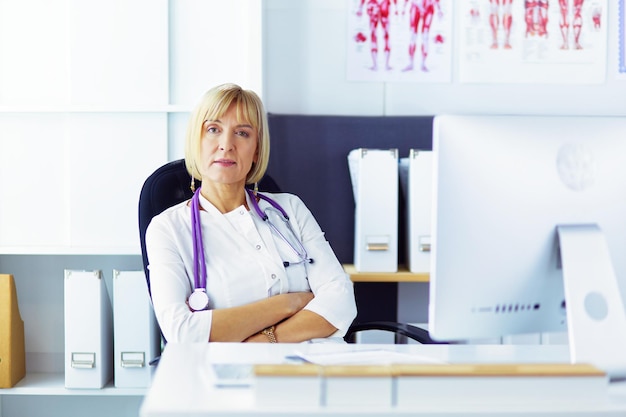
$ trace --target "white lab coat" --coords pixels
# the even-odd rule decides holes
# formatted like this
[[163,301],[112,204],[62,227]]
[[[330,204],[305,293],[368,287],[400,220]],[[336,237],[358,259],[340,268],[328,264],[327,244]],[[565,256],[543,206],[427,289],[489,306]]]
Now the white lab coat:
[[[352,283],[337,259],[318,224],[304,203],[296,196],[284,193],[274,194],[264,193],[279,203],[289,216],[292,227],[314,263],[283,267],[283,261],[298,261],[292,249],[255,213],[250,202],[251,211],[247,211],[243,205],[231,212],[223,214],[204,198],[200,197],[202,232],[207,272],[207,291],[210,309],[232,307],[256,301],[276,294],[311,290],[316,297],[304,308],[320,315],[339,330],[332,336],[343,336],[357,314]],[[191,210],[186,201],[168,209],[153,218],[146,232],[146,244],[149,263],[151,290],[155,313],[165,339],[172,342],[186,342],[208,341],[211,327],[212,311],[191,312],[185,302],[194,288],[193,265],[193,246],[191,226]],[[291,237],[278,212],[270,208],[267,212],[271,220],[287,238]],[[269,209],[270,204],[261,199],[259,205],[262,210]]]

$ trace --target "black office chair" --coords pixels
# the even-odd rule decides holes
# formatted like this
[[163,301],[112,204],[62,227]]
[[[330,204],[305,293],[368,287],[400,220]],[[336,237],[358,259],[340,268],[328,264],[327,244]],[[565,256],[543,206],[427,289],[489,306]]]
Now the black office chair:
[[371,321],[373,322],[360,323],[356,323],[351,326],[346,333],[344,340],[349,343],[355,343],[357,333],[370,330],[386,331],[394,334],[394,344],[406,344],[410,338],[411,339],[421,344],[447,344],[447,342],[436,341],[431,338],[428,331],[424,329],[407,323],[403,323],[386,321]]
[[[190,187],[191,179],[186,169],[183,158],[165,164],[154,171],[145,181],[140,193],[138,209],[140,242],[143,261],[143,265],[149,293],[150,291],[150,279],[145,240],[146,230],[152,218],[166,209],[185,200],[189,199],[194,195]],[[396,343],[406,343],[407,339],[412,339],[423,344],[438,343],[431,339],[427,331],[408,324],[379,321],[352,325],[344,338],[348,343],[354,343],[358,332],[370,330],[381,330],[394,332]],[[259,183],[259,190],[270,192],[279,192],[280,188],[274,179],[266,175]],[[196,180],[196,187],[201,186],[200,182]]]

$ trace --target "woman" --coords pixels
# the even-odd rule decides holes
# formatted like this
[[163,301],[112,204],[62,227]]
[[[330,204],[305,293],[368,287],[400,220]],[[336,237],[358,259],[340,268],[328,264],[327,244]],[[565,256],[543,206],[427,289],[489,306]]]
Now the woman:
[[[275,342],[296,342],[345,334],[356,314],[353,287],[316,221],[300,199],[292,194],[271,194],[246,191],[245,185],[257,183],[265,173],[269,158],[269,134],[266,114],[262,102],[255,93],[233,84],[224,84],[208,91],[192,113],[186,134],[185,163],[192,179],[200,179],[202,185],[192,199],[171,207],[153,218],[145,234],[151,281],[151,291],[156,317],[167,341]],[[286,222],[281,209],[290,217]]]

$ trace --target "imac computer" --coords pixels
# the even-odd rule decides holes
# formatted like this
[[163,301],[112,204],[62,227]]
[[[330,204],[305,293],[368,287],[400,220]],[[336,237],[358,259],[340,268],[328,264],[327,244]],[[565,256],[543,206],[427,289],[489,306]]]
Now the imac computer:
[[567,331],[572,362],[594,364],[616,378],[626,375],[626,316],[623,302],[626,286],[626,117],[496,116],[462,116],[444,115],[435,117],[433,129],[433,208],[429,329],[433,339],[448,341],[477,339],[524,333]]

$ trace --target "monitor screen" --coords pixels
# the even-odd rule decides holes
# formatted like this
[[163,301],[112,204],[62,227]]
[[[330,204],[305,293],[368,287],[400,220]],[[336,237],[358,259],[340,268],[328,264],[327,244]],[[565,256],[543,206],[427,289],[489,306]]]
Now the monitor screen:
[[[610,117],[502,116],[444,116],[435,117],[433,129],[433,201],[431,277],[429,315],[429,329],[433,338],[448,341],[487,338],[513,334],[562,331],[567,331],[570,311],[581,311],[591,317],[590,308],[599,311],[600,319],[592,317],[589,322],[604,325],[602,315],[617,319],[626,336],[623,301],[626,287],[626,118]],[[596,266],[597,257],[584,248],[568,258],[571,274],[566,275],[573,286],[564,286],[561,250],[564,235],[557,232],[566,226],[593,226],[608,247],[608,268],[614,269],[616,279],[582,271]],[[575,300],[568,291],[569,287],[584,292],[581,306],[571,304]],[[602,288],[585,289],[582,281]],[[588,296],[592,291],[596,296],[595,301]]]

